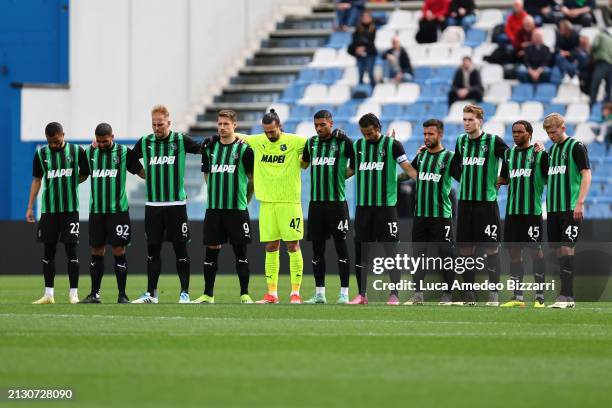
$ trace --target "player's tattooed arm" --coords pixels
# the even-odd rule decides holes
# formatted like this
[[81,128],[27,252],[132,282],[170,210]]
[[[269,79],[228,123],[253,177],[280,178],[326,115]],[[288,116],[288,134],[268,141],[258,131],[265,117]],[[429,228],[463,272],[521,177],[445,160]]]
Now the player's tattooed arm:
[[35,219],[33,209],[33,205],[39,192],[41,185],[41,178],[33,177],[31,185],[29,198],[28,205],[26,213],[26,221],[29,223],[34,223]]

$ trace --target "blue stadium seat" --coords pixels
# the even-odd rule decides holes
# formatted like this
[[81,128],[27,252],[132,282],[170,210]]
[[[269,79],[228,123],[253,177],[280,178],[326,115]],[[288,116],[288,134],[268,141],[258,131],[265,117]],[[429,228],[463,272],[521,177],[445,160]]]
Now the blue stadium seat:
[[534,86],[530,84],[525,84],[521,83],[513,87],[512,92],[511,100],[517,102],[521,103],[535,99],[534,98]]
[[347,134],[349,138],[353,139],[354,141],[357,140],[362,137],[359,126],[357,123],[347,123],[344,129]]
[[591,111],[589,121],[598,123],[602,122],[602,103],[598,102],[591,107]]
[[338,49],[344,48],[350,44],[352,39],[352,34],[348,32],[333,32],[330,37],[326,46],[327,47]]
[[330,68],[323,70],[320,81],[321,82],[327,85],[330,85],[336,82],[341,79],[344,72],[345,71],[341,68]]
[[474,48],[486,41],[487,36],[487,32],[485,30],[472,28],[467,31],[465,39],[464,45]]
[[445,139],[456,138],[459,134],[463,133],[463,128],[462,124],[454,123],[445,123],[444,125],[444,129]]
[[[282,123],[283,128],[283,132],[284,131],[288,133],[294,133],[296,129],[298,124],[303,120],[299,119],[296,119],[292,118],[288,120],[287,120]],[[261,133],[261,130],[259,130],[258,133]]]
[[416,67],[414,70],[415,82],[417,82],[421,84],[425,84],[425,82],[434,76],[434,71],[432,67],[428,66],[419,66],[421,67]]
[[485,118],[489,118],[495,115],[497,107],[495,104],[488,102],[483,102],[479,104],[482,108],[484,112]]
[[557,86],[549,83],[540,84],[535,87],[535,93],[533,97],[534,100],[545,103],[549,103],[557,94]]
[[305,85],[299,85],[295,83],[288,87],[284,90],[279,102],[289,104],[293,104],[302,97],[304,93]]
[[386,119],[393,120],[399,120],[404,119],[404,111],[405,105],[397,104],[387,104],[382,106],[381,116]]
[[426,103],[417,102],[407,106],[403,114],[402,119],[410,121],[422,121],[426,116]]
[[429,85],[442,84],[446,84],[451,85],[454,75],[457,70],[457,67],[451,66],[441,66],[432,71],[430,78],[425,80],[423,84]]
[[306,85],[318,82],[320,77],[320,70],[312,68],[303,68],[300,72],[297,79],[296,83],[302,85],[300,84]]
[[441,120],[446,116],[448,112],[448,108],[447,104],[443,103],[435,103],[428,106],[427,113],[426,115],[428,119],[430,118],[434,118],[440,120]]
[[418,100],[419,102],[440,103],[446,103],[448,100],[448,92],[450,89],[450,85],[444,84],[437,84],[429,86],[421,87],[421,93]]
[[298,120],[296,121],[310,120],[312,117],[313,112],[311,111],[313,110],[312,106],[306,105],[299,105],[295,104],[291,110],[291,119]]
[[566,106],[562,104],[556,104],[552,103],[544,106],[544,116],[548,116],[547,115],[555,112],[565,116],[566,110]]
[[[595,142],[588,145],[588,152],[590,157],[598,157],[605,156],[606,154],[605,149],[605,145],[599,142]],[[568,129],[568,134],[572,134]]]
[[335,119],[339,121],[347,121],[356,114],[357,106],[352,100],[347,103],[339,106],[334,116]]

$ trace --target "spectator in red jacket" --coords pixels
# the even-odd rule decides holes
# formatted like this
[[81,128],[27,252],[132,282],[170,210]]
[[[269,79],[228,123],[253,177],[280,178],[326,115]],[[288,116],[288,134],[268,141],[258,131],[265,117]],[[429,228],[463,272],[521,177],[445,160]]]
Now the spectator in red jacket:
[[534,18],[528,15],[523,21],[523,25],[516,36],[512,44],[514,51],[516,56],[522,59],[523,55],[523,50],[532,43],[532,35],[536,27]]
[[437,29],[444,30],[446,18],[449,13],[451,0],[425,0],[422,9],[422,17],[419,23],[419,30],[416,35],[416,39],[418,43],[432,43],[437,41]]
[[524,9],[522,0],[514,0],[513,5],[513,11],[509,16],[506,23],[505,28],[505,33],[509,42],[515,47],[516,42],[516,38],[523,26],[523,21],[528,15]]

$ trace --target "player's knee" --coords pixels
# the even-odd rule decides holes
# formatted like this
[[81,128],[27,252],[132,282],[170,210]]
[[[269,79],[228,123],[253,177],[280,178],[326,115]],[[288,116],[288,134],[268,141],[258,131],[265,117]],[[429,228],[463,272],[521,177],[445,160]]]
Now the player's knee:
[[290,241],[292,242],[287,242],[287,248],[288,252],[296,252],[300,250],[299,241]]
[[280,247],[280,242],[278,241],[272,241],[274,242],[270,242],[266,243],[266,251],[268,252],[272,252],[279,251]]
[[222,247],[222,245],[208,245],[207,248],[212,249],[220,250]]
[[[126,247],[124,246],[113,246],[112,249],[113,256],[117,257],[125,255],[126,251]],[[104,254],[103,252],[102,256]]]
[[[91,255],[94,256],[104,256],[105,254],[105,247],[101,247],[93,248],[92,246],[91,251]],[[113,250],[113,255],[115,252],[113,248]]]

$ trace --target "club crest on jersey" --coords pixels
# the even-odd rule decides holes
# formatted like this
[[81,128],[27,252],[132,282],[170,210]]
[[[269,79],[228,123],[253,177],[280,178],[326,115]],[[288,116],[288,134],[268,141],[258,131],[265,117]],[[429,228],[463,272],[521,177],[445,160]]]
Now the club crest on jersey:
[[534,156],[528,156],[526,160],[527,160],[527,162],[531,163],[535,161],[535,160]]
[[439,169],[443,169],[446,165],[445,162],[441,161],[437,164],[437,166]]
[[113,160],[113,161],[115,164],[119,164],[120,162],[120,158],[119,156],[115,156]]
[[567,152],[563,152],[561,155],[561,160],[566,160],[567,158]]
[[280,144],[280,149],[281,151],[285,151],[287,150],[287,146],[286,144],[282,144],[281,146]]
[[234,153],[232,156],[232,158],[233,160],[237,160],[239,156],[238,153]]
[[65,158],[65,159],[67,163],[67,164],[71,164],[73,160],[71,156],[69,155],[68,154]]
[[175,143],[169,143],[169,150],[173,150],[171,151],[177,150],[177,147]]
[[482,145],[481,148],[482,151],[486,153],[488,150],[488,146],[486,145]]
[[380,156],[384,158],[386,155],[386,151],[382,148],[380,148],[378,153],[379,153]]

